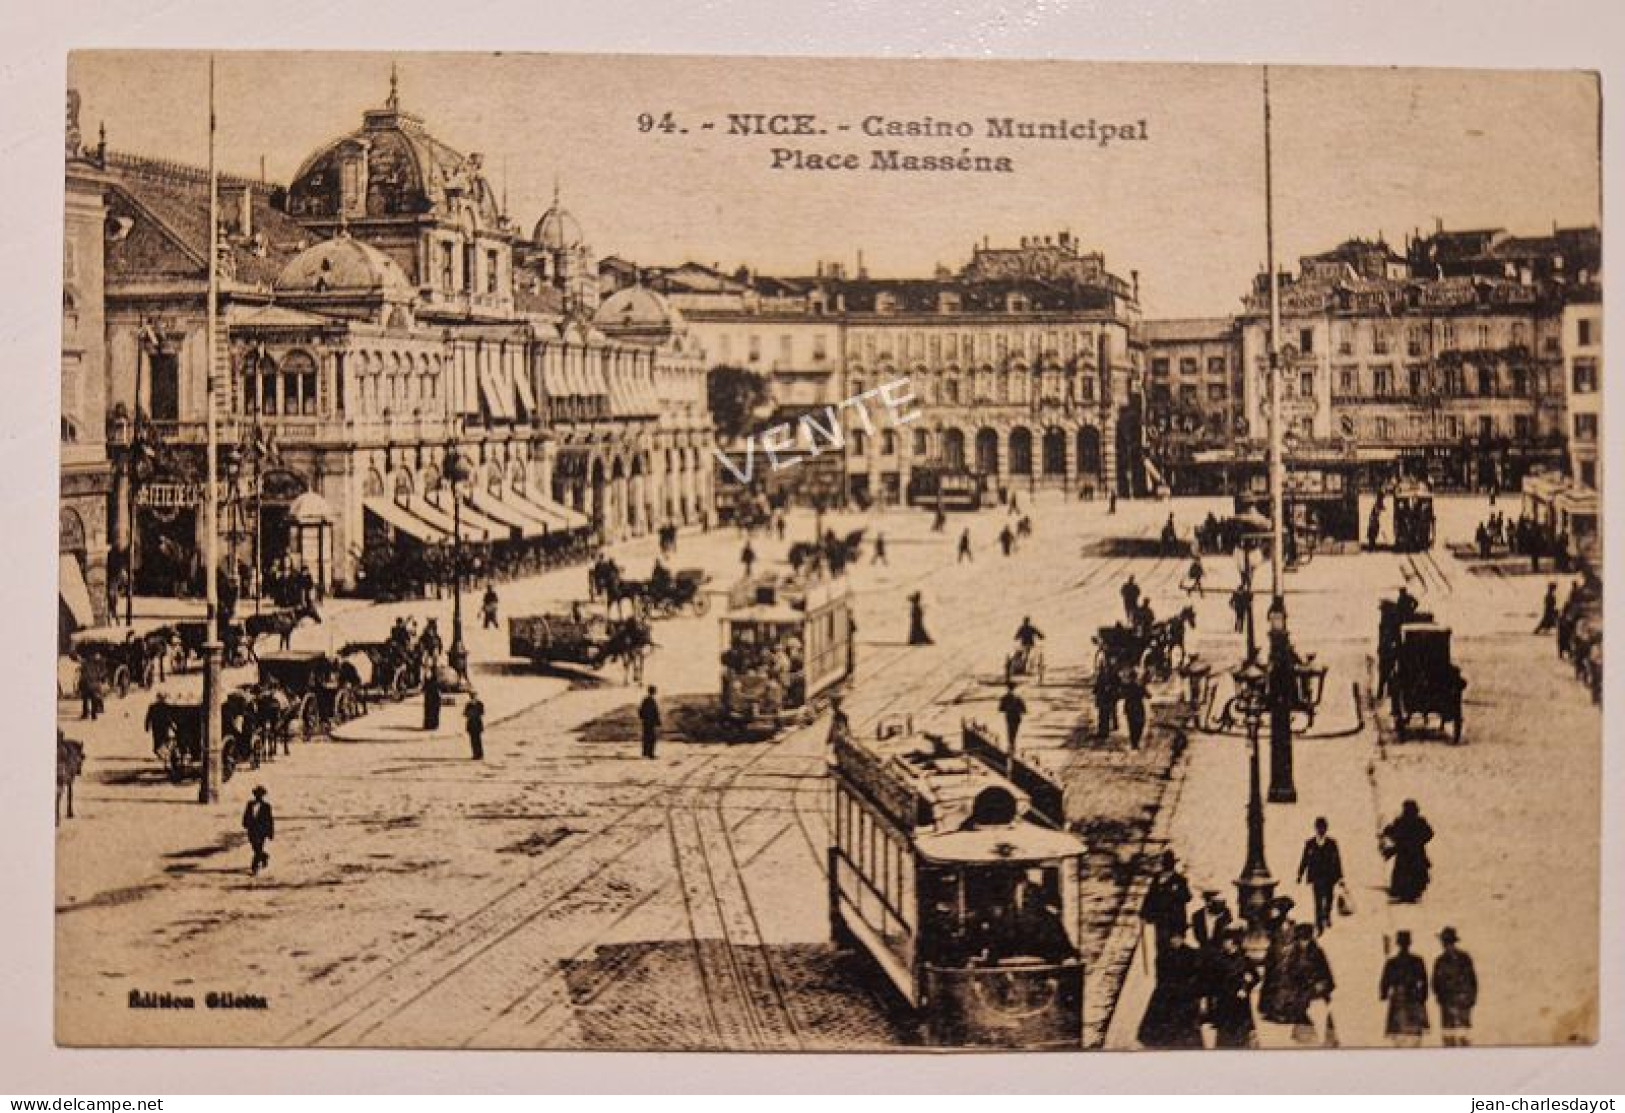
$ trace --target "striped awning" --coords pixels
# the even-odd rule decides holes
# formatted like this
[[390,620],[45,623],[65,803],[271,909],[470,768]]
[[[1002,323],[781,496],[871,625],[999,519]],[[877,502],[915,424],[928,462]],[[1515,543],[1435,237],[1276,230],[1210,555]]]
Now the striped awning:
[[[452,513],[439,507],[420,495],[413,495],[407,501],[406,508],[414,515],[425,520],[439,529],[444,535],[441,540],[452,539],[457,531],[457,525]],[[484,529],[465,518],[461,524],[462,539],[466,541],[482,542],[490,539]]]
[[470,494],[470,501],[479,512],[520,532],[524,538],[544,536],[550,531],[546,521],[528,516],[519,508],[507,502],[497,494],[485,489],[475,488]]
[[447,540],[449,534],[432,523],[414,514],[404,507],[387,498],[376,497],[363,500],[364,509],[378,518],[395,530],[425,544],[434,544]]

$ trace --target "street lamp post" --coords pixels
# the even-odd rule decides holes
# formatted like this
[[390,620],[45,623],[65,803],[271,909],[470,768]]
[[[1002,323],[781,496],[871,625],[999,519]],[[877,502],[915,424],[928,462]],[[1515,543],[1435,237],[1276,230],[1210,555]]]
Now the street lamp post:
[[1266,676],[1261,666],[1250,658],[1233,674],[1248,732],[1249,746],[1249,793],[1247,807],[1247,844],[1246,859],[1240,875],[1235,881],[1239,909],[1253,934],[1261,931],[1277,885],[1267,866],[1265,852],[1264,829],[1265,821],[1261,782],[1259,735],[1267,700],[1265,694]]

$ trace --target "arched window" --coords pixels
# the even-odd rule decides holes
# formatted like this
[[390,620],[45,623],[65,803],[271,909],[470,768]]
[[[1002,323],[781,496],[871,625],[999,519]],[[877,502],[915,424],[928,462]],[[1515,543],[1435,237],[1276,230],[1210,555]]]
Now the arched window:
[[965,468],[965,439],[964,434],[960,429],[950,428],[943,433],[942,452],[943,463],[948,467],[956,470]]
[[1033,445],[1031,432],[1024,427],[1018,427],[1011,432],[1009,440],[1009,470],[1012,475],[1031,475],[1033,466]]
[[316,416],[317,411],[318,383],[316,363],[308,353],[294,350],[284,357],[281,370],[281,391],[284,413],[290,415]]
[[916,429],[913,434],[913,443],[912,454],[917,459],[924,459],[929,456],[930,448],[930,437],[928,431],[921,429]]
[[975,456],[976,472],[983,474],[996,474],[999,466],[999,436],[993,428],[984,427],[977,432],[975,443]]
[[1066,437],[1064,431],[1058,428],[1050,428],[1045,431],[1043,438],[1043,471],[1046,476],[1063,476],[1066,472]]

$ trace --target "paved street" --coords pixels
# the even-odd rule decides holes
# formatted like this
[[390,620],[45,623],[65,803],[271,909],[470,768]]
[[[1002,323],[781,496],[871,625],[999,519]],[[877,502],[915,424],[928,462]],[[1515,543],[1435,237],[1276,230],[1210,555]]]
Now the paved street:
[[[194,785],[170,786],[139,729],[147,695],[112,701],[102,721],[66,724],[90,754],[75,818],[59,834],[58,953],[97,956],[57,978],[65,1042],[220,1043],[207,1010],[130,1009],[130,992],[262,994],[270,1006],[231,1026],[231,1042],[266,1044],[823,1049],[907,1045],[915,1036],[861,963],[829,946],[824,880],[827,786],[822,719],[763,743],[727,745],[693,728],[718,689],[718,613],[659,622],[647,681],[659,686],[668,732],[654,761],[639,758],[633,707],[640,693],[613,670],[540,676],[506,658],[506,630],[479,630],[472,591],[465,600],[476,683],[489,709],[485,762],[473,763],[459,734],[412,731],[419,703],[378,709],[338,741],[295,743],[293,755],[233,778],[216,807],[197,806]],[[1375,989],[1384,932],[1412,926],[1426,955],[1439,926],[1457,926],[1484,979],[1480,1042],[1551,1041],[1589,1030],[1595,1019],[1557,1008],[1592,992],[1596,935],[1598,712],[1533,627],[1546,577],[1473,575],[1440,548],[1434,558],[1320,557],[1292,579],[1290,605],[1300,644],[1332,668],[1321,738],[1298,744],[1298,805],[1269,808],[1269,864],[1286,882],[1314,814],[1328,814],[1355,880],[1357,913],[1328,936],[1344,1043],[1381,1042]],[[1058,496],[1035,504],[1036,538],[1007,561],[994,544],[1003,516],[990,510],[931,535],[928,514],[830,515],[827,526],[884,532],[891,565],[855,567],[860,670],[847,707],[860,736],[888,713],[956,727],[962,717],[994,722],[1001,663],[1023,614],[1048,634],[1046,679],[1026,692],[1032,711],[1022,741],[1067,784],[1067,809],[1091,844],[1085,889],[1088,1042],[1128,1047],[1147,989],[1133,918],[1139,862],[1168,842],[1190,862],[1193,883],[1228,886],[1242,861],[1245,748],[1237,739],[1193,734],[1183,760],[1171,744],[1182,709],[1173,685],[1156,693],[1151,743],[1139,753],[1091,739],[1090,631],[1122,613],[1116,589],[1131,571],[1163,616],[1174,611],[1184,561],[1137,555],[1124,539],[1153,538],[1171,508],[1185,531],[1218,502],[1063,503]],[[1393,743],[1353,700],[1375,637],[1376,598],[1408,577],[1425,605],[1456,630],[1455,652],[1469,680],[1467,744]],[[1436,826],[1434,885],[1420,905],[1399,915],[1386,907],[1374,832],[1412,796]],[[331,608],[326,623],[299,629],[294,645],[319,649],[383,635],[398,614],[437,615],[449,635],[450,602]],[[252,878],[238,817],[253,784],[266,784],[279,814],[270,872]],[[1224,590],[1195,603],[1194,651],[1220,667],[1239,656]],[[501,586],[504,617],[585,594],[582,568]],[[674,565],[707,567],[718,589],[738,576],[739,537],[685,534]],[[906,647],[907,593],[923,591],[934,647]],[[1470,533],[1481,503],[1440,500],[1443,536]],[[644,575],[655,553],[649,538],[615,552],[632,575]],[[977,559],[956,564],[953,543],[969,523]],[[1209,586],[1228,589],[1234,570],[1212,559]],[[755,539],[763,560],[782,561],[787,543]],[[1522,1010],[1497,1004],[1515,970]],[[812,515],[792,516],[789,541],[811,535]],[[197,691],[195,673],[164,686],[178,696]],[[1529,1010],[1537,979],[1553,1007]]]

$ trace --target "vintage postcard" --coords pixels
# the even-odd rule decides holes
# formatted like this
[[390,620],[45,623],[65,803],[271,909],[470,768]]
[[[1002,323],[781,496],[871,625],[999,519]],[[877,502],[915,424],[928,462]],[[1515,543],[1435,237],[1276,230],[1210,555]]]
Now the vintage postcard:
[[1592,73],[958,61],[219,51],[75,53],[65,96],[55,1026],[64,1046],[234,1046],[786,1051],[1415,1047],[1592,1043],[1598,1033],[1602,629],[1600,90]]

